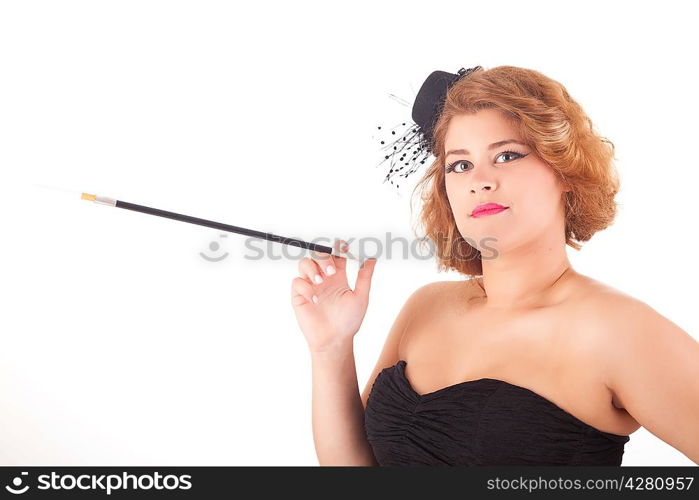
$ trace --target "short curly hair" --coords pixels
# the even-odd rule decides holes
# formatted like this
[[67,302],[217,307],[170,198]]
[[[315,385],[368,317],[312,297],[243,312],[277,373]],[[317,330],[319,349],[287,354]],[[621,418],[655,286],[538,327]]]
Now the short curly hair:
[[569,94],[562,84],[537,71],[513,66],[499,66],[486,70],[479,68],[450,87],[433,130],[432,152],[436,158],[416,186],[414,192],[420,190],[423,204],[418,223],[425,227],[425,236],[436,245],[438,270],[454,270],[472,277],[482,275],[482,264],[480,252],[468,243],[459,233],[447,196],[445,184],[445,138],[448,126],[453,117],[460,114],[471,114],[483,109],[500,109],[516,125],[522,138],[561,178],[572,190],[565,193],[565,243],[577,250],[597,232],[611,225],[617,213],[616,195],[619,190],[620,180],[614,164],[615,156],[614,143],[596,133],[593,123],[582,108]]

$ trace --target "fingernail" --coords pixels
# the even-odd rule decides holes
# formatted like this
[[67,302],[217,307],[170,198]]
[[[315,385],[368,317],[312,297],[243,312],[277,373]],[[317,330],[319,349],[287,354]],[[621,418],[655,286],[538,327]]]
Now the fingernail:
[[315,282],[318,284],[322,283],[323,281],[322,277],[318,274],[317,273],[314,277]]
[[312,300],[314,303],[318,303],[318,299],[316,295],[314,295],[312,296]]
[[335,274],[335,270],[333,266],[327,266],[326,271],[326,272],[328,275],[332,275]]

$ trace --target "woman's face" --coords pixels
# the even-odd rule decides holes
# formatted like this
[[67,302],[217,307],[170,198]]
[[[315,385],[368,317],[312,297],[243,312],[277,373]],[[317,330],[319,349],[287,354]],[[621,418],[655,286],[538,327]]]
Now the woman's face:
[[[449,124],[445,139],[445,179],[446,191],[458,230],[466,241],[482,252],[482,259],[496,256],[532,243],[551,242],[551,234],[564,239],[564,203],[562,194],[566,187],[550,166],[546,163],[527,145],[511,143],[490,147],[494,143],[510,140],[523,141],[516,127],[501,110],[485,109],[471,115],[466,114],[455,116]],[[502,211],[478,217],[473,215],[474,208],[485,203],[496,203],[508,207]],[[466,150],[450,154],[451,150]]]

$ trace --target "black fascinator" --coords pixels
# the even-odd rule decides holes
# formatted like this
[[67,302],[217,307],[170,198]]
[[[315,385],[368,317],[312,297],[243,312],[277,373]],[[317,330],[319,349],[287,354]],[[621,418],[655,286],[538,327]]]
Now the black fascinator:
[[[397,176],[406,177],[416,171],[433,153],[433,129],[441,113],[448,89],[456,82],[482,67],[476,66],[468,69],[462,68],[455,74],[437,70],[431,73],[423,83],[415,99],[412,109],[412,123],[403,122],[390,128],[378,125],[381,148],[384,153],[384,158],[377,167],[387,162],[390,168],[384,179],[394,184],[393,177]],[[397,189],[399,184],[395,183]]]

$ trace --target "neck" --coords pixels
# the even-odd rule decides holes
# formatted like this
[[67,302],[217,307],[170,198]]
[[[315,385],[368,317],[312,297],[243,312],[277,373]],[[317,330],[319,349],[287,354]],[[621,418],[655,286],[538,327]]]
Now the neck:
[[500,309],[517,309],[545,304],[552,294],[566,279],[570,279],[574,273],[572,269],[565,250],[565,240],[557,237],[548,241],[537,238],[531,245],[518,248],[491,259],[482,260],[483,276],[483,287],[486,295],[484,304],[488,307]]

